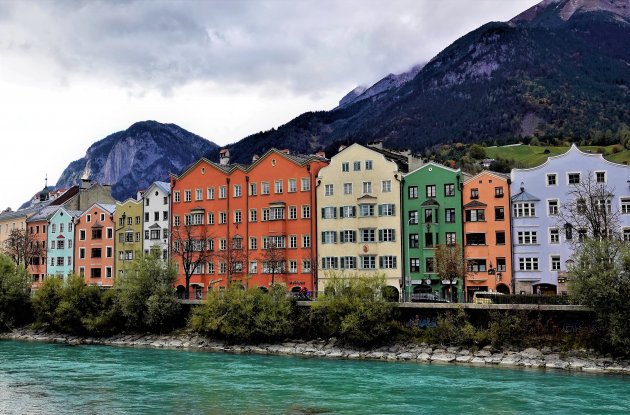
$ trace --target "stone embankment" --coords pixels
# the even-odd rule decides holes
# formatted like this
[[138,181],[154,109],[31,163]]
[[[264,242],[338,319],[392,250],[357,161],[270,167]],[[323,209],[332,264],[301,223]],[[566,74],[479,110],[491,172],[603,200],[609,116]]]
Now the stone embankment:
[[562,353],[552,348],[529,348],[520,351],[506,350],[495,350],[488,346],[474,351],[459,347],[446,347],[423,344],[400,344],[365,350],[345,348],[337,345],[335,340],[290,341],[277,344],[234,345],[190,333],[166,335],[144,334],[121,334],[106,338],[82,337],[25,329],[20,329],[0,334],[0,340],[36,341],[72,345],[98,345],[174,349],[242,354],[290,355],[305,357],[368,360],[401,361],[425,363],[449,363],[484,366],[515,367],[547,369],[555,369],[595,373],[630,374],[630,361],[600,356],[589,350],[579,350]]

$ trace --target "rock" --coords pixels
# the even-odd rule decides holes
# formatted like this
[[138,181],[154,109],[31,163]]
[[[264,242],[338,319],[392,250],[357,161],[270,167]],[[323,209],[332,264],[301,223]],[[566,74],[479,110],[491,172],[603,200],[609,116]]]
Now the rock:
[[461,363],[466,363],[470,362],[473,358],[473,356],[471,355],[459,355],[455,360],[456,362]]
[[446,363],[453,362],[456,358],[457,357],[453,354],[447,353],[435,353],[431,356],[431,360],[435,362],[441,362]]
[[424,352],[423,352],[419,354],[416,359],[417,361],[426,362],[430,362],[431,360],[431,354]]
[[488,350],[484,348],[476,353],[475,352],[475,356],[485,358],[492,356],[492,355],[491,351]]
[[397,357],[400,360],[411,360],[416,358],[416,355],[411,354],[413,353],[406,352],[405,352],[398,354]]
[[349,353],[347,356],[348,359],[360,359],[361,357],[361,355],[360,354],[355,352],[356,353]]
[[473,357],[469,362],[469,363],[474,364],[485,365],[486,363],[485,359],[482,357]]
[[559,369],[567,369],[569,365],[569,363],[565,361],[561,360],[551,360],[553,361],[548,361],[544,364],[546,368]]
[[499,363],[501,365],[511,366],[515,366],[522,360],[519,356],[515,354],[511,354],[504,357]]
[[528,348],[526,349],[520,353],[523,357],[532,359],[533,358],[537,358],[541,356],[542,356],[542,352],[539,350],[535,348]]
[[504,356],[502,353],[497,353],[485,358],[485,362],[489,364],[498,364],[503,360]]

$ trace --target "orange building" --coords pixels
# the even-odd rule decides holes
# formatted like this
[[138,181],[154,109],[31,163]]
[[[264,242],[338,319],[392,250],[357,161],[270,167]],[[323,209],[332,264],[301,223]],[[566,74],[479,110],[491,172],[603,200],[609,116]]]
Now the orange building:
[[487,171],[483,171],[464,182],[463,193],[464,235],[464,256],[466,263],[466,271],[465,288],[467,300],[471,301],[475,291],[482,291],[510,293],[512,285],[512,258],[511,248],[509,179],[500,174]]
[[305,289],[313,291],[315,284],[316,247],[315,194],[314,180],[320,169],[328,163],[323,157],[295,155],[273,149],[259,158],[255,157],[250,165],[229,164],[229,150],[222,150],[218,164],[204,158],[196,162],[180,175],[171,177],[171,255],[178,268],[177,292],[179,296],[186,297],[186,265],[192,262],[183,258],[190,255],[193,260],[203,257],[194,269],[189,269],[190,285],[188,294],[190,298],[203,298],[209,290],[222,289],[231,283],[266,289],[273,284],[284,284],[293,292]]
[[75,273],[84,277],[87,284],[105,287],[111,287],[114,282],[114,232],[115,228],[114,217],[115,205],[96,203],[80,215],[75,226]]
[[30,243],[35,244],[35,249],[31,252],[39,252],[39,255],[31,258],[27,270],[31,277],[31,287],[35,290],[44,279],[47,273],[47,240],[48,238],[47,229],[49,221],[59,207],[60,206],[48,206],[26,220],[27,227],[27,231],[30,235]]

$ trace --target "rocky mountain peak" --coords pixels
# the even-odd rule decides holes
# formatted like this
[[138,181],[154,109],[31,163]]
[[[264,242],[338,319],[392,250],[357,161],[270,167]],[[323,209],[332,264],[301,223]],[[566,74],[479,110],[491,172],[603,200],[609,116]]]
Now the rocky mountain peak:
[[571,19],[577,13],[600,12],[607,12],[612,14],[627,21],[630,17],[630,2],[627,0],[543,0],[543,1],[511,19],[510,22],[516,24],[521,23],[534,22],[550,15],[556,16],[565,22]]

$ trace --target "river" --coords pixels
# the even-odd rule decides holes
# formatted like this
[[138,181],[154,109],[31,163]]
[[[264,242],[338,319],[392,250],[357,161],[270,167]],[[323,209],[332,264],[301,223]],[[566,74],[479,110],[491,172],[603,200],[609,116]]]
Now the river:
[[561,372],[447,365],[316,359],[278,356],[244,355],[148,349],[118,348],[103,346],[80,346],[8,341],[0,341],[0,414],[318,414],[452,414],[630,414],[630,377],[602,376]]

